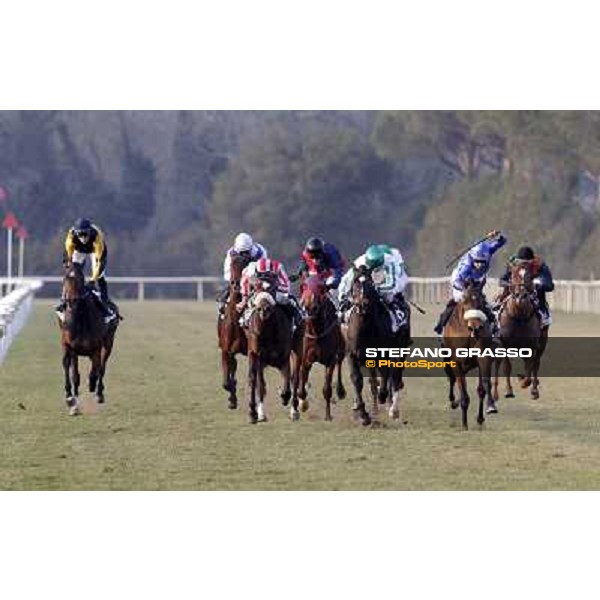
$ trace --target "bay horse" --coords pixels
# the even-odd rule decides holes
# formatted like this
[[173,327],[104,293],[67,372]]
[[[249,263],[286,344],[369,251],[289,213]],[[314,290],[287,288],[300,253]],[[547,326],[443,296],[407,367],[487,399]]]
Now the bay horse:
[[221,354],[221,365],[223,376],[222,388],[229,393],[228,407],[233,410],[238,406],[236,373],[237,369],[236,354],[247,355],[247,341],[245,332],[240,323],[240,314],[235,306],[242,300],[241,289],[241,283],[242,271],[247,265],[249,261],[240,255],[233,255],[231,259],[228,299],[223,312],[219,316],[217,326],[217,332]]
[[[351,373],[351,378],[355,391],[355,404],[354,409],[358,414],[364,426],[370,425],[372,421],[362,396],[364,380],[362,370],[365,349],[371,347],[407,347],[410,343],[407,335],[392,333],[389,313],[377,291],[368,269],[362,267],[354,270],[354,277],[350,294],[351,305],[344,330],[347,354]],[[381,404],[385,404],[391,394],[392,403],[388,414],[394,419],[400,419],[400,393],[404,386],[402,378],[403,368],[378,367],[366,367],[372,382],[379,377],[378,399]]]
[[97,299],[93,297],[93,292],[86,286],[82,265],[70,262],[66,267],[62,295],[66,305],[63,322],[59,324],[61,331],[61,341],[63,353],[62,363],[64,368],[66,401],[71,416],[80,415],[79,393],[80,379],[78,356],[88,356],[92,362],[89,377],[89,391],[96,394],[96,400],[100,404],[105,402],[104,389],[104,379],[107,363],[113,348],[114,340],[120,317],[107,325]]
[[296,394],[292,394],[292,377],[291,358],[295,335],[292,331],[292,325],[283,308],[277,304],[275,298],[277,286],[276,276],[269,275],[259,278],[259,287],[252,300],[252,308],[247,323],[246,333],[248,345],[248,360],[249,364],[248,377],[249,419],[252,424],[267,421],[264,405],[266,393],[266,384],[264,376],[265,367],[270,366],[279,370],[283,378],[283,385],[280,395],[283,405],[287,406],[292,398],[291,417],[293,421],[299,419],[298,400]]
[[325,380],[323,388],[323,396],[326,403],[325,420],[332,421],[331,406],[333,392],[332,383],[334,373],[337,366],[337,381],[336,392],[339,399],[345,398],[346,393],[342,379],[342,365],[345,355],[345,344],[337,314],[337,310],[329,295],[328,289],[322,276],[318,275],[311,275],[305,279],[302,285],[301,303],[306,313],[306,318],[304,331],[298,395],[300,399],[300,406],[303,411],[308,409],[307,393],[306,386],[313,363],[319,363],[325,366]]
[[451,360],[455,362],[456,366],[446,365],[445,371],[449,381],[449,398],[452,409],[456,409],[460,405],[455,401],[454,386],[458,382],[462,415],[462,424],[464,429],[468,430],[468,411],[470,400],[468,393],[466,375],[473,369],[478,368],[478,385],[477,390],[479,402],[477,421],[481,427],[485,421],[484,412],[484,398],[487,398],[487,414],[497,413],[497,408],[491,392],[491,377],[492,357],[456,357],[456,350],[460,348],[475,348],[480,350],[492,347],[491,327],[483,310],[485,299],[480,288],[470,281],[464,291],[463,299],[457,303],[443,331],[444,346],[453,350]]
[[[526,388],[530,386],[530,396],[534,399],[539,399],[539,384],[538,373],[542,356],[546,347],[548,336],[548,327],[542,327],[537,310],[537,300],[530,265],[530,261],[515,261],[510,268],[510,276],[508,288],[508,294],[502,302],[499,315],[499,338],[503,346],[517,348],[528,348],[532,350],[533,354],[531,358],[523,358],[525,370],[525,375],[521,380],[521,387]],[[506,380],[506,390],[505,397],[515,397],[510,380],[512,368],[511,361],[507,359],[499,359],[494,362],[495,375],[494,380],[494,398],[498,400],[498,380],[500,365],[504,365],[504,373]]]

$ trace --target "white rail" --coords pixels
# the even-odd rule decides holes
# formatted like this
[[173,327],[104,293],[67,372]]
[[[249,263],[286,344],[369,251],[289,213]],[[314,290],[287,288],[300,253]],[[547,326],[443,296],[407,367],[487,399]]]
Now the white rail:
[[[591,313],[600,314],[600,281],[574,281],[558,280],[553,293],[548,294],[548,301],[552,309],[571,313]],[[195,291],[195,296],[198,301],[206,300],[205,285],[220,286],[223,278],[216,276],[165,277],[130,277],[108,277],[108,283],[135,286],[137,299],[141,301],[146,300],[147,285],[171,286],[176,285],[191,285]],[[414,302],[425,304],[443,304],[449,299],[449,277],[410,277],[409,296]],[[0,296],[18,285],[24,285],[34,282],[61,284],[62,278],[58,276],[41,276],[34,278],[27,278],[20,280],[13,279],[10,284],[6,278],[0,278]],[[498,280],[489,278],[486,288],[487,297],[493,297],[498,290]]]
[[41,281],[33,280],[27,282],[19,281],[15,283],[16,287],[5,296],[0,299],[0,365],[1,365],[12,343],[28,319],[31,309],[34,293],[43,285]]

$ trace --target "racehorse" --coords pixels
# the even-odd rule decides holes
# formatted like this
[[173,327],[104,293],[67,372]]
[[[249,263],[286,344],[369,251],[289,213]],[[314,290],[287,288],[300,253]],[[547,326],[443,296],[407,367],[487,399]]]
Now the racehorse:
[[339,399],[345,398],[346,393],[343,384],[341,371],[345,353],[345,346],[335,306],[329,296],[328,289],[321,275],[312,275],[305,279],[302,285],[301,303],[305,310],[306,314],[298,395],[300,399],[300,406],[302,410],[307,410],[308,406],[306,385],[308,380],[311,368],[314,363],[319,363],[325,366],[325,380],[323,390],[323,396],[326,403],[325,420],[331,421],[332,382],[334,373],[337,365],[337,381],[336,392]]
[[78,356],[88,356],[92,364],[89,376],[89,390],[96,393],[97,403],[104,403],[104,380],[107,362],[111,354],[120,316],[107,326],[98,300],[86,285],[82,265],[75,263],[71,263],[66,266],[62,292],[66,305],[63,322],[59,323],[61,330],[61,341],[63,352],[62,362],[65,376],[65,386],[66,400],[70,415],[74,416],[80,414],[79,395],[80,378],[78,360]]
[[[523,358],[525,369],[525,375],[521,380],[521,387],[525,388],[531,386],[530,395],[533,399],[539,398],[539,386],[538,373],[541,359],[547,343],[548,335],[548,327],[542,328],[537,311],[537,299],[534,287],[532,274],[527,261],[517,261],[511,267],[509,283],[509,292],[501,306],[499,317],[499,338],[504,346],[516,348],[528,348],[532,350],[533,354],[531,358]],[[505,397],[514,397],[510,379],[512,368],[510,359],[497,359],[494,363],[495,374],[494,381],[494,398],[498,400],[498,379],[500,364],[504,364],[504,374],[506,378],[506,390]]]
[[453,351],[451,361],[455,362],[456,366],[445,365],[445,371],[449,381],[449,398],[452,409],[456,409],[460,405],[455,400],[454,387],[458,380],[463,429],[468,429],[468,411],[470,400],[467,389],[466,374],[471,370],[477,367],[479,379],[477,390],[479,398],[479,405],[477,421],[480,426],[484,424],[484,398],[487,398],[487,413],[497,413],[497,408],[491,393],[491,357],[456,357],[456,350],[460,348],[475,348],[481,350],[492,347],[491,329],[486,316],[482,309],[485,305],[485,299],[480,288],[470,282],[465,289],[463,298],[456,306],[443,331],[444,345]]
[[[344,329],[346,348],[351,370],[351,379],[355,389],[356,396],[354,409],[358,414],[364,426],[371,424],[372,420],[366,408],[362,395],[364,379],[361,369],[365,349],[371,347],[403,347],[409,345],[408,336],[402,333],[394,334],[391,329],[390,315],[375,287],[368,269],[362,267],[354,270],[354,278],[351,289],[351,304]],[[400,419],[400,392],[404,386],[402,378],[403,368],[376,367],[367,368],[371,380],[381,378],[378,392],[379,402],[385,404],[391,394],[392,404],[389,410],[390,417]]]
[[240,316],[235,306],[242,300],[240,285],[243,270],[249,262],[239,255],[233,255],[231,259],[230,276],[228,298],[223,314],[218,315],[217,331],[221,353],[221,364],[223,375],[222,388],[229,393],[228,405],[231,410],[236,409],[238,404],[237,391],[237,382],[236,378],[237,364],[236,354],[247,355],[247,341],[245,332],[240,323]]
[[264,377],[265,366],[272,366],[279,370],[283,378],[283,385],[280,395],[283,405],[287,406],[292,398],[291,418],[296,421],[299,417],[297,394],[292,394],[291,375],[292,371],[290,359],[294,343],[294,336],[291,323],[283,308],[277,304],[275,298],[277,286],[276,276],[269,274],[258,279],[259,287],[251,301],[252,307],[247,323],[246,333],[248,344],[248,358],[249,364],[248,379],[249,413],[250,422],[254,423],[267,421],[264,405],[266,393],[266,385]]

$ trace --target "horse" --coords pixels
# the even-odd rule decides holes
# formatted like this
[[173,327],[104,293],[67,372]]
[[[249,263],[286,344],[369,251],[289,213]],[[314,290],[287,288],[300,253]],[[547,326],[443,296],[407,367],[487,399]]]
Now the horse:
[[298,400],[296,394],[292,394],[292,378],[291,357],[295,337],[290,320],[281,306],[277,304],[275,299],[277,287],[276,277],[270,275],[259,279],[260,291],[256,292],[252,300],[252,309],[247,321],[246,333],[248,345],[248,360],[249,364],[248,377],[249,419],[252,424],[267,421],[264,405],[266,390],[264,372],[265,366],[272,366],[279,370],[283,378],[283,387],[280,394],[283,406],[287,406],[292,398],[291,417],[293,421],[299,419]]
[[471,370],[477,367],[479,378],[477,390],[479,399],[477,422],[481,427],[485,421],[484,412],[484,398],[487,398],[487,414],[497,413],[497,408],[491,393],[491,357],[456,357],[456,350],[460,348],[477,348],[481,350],[490,347],[492,343],[491,329],[486,316],[482,309],[485,305],[485,299],[480,288],[471,282],[465,288],[463,298],[456,306],[443,331],[443,337],[444,345],[453,351],[452,360],[456,367],[446,364],[445,370],[449,383],[449,398],[452,409],[456,409],[460,405],[455,401],[454,386],[458,380],[463,429],[468,430],[468,411],[470,400],[467,389],[466,374]]
[[[547,343],[548,335],[548,328],[541,325],[537,310],[537,299],[533,282],[533,275],[526,261],[518,261],[512,265],[508,288],[509,292],[502,303],[499,316],[499,338],[503,346],[517,348],[528,348],[532,350],[532,357],[523,359],[525,370],[525,375],[521,380],[521,388],[531,387],[530,392],[531,399],[539,399],[539,384],[538,373],[541,359]],[[510,380],[512,366],[509,359],[497,359],[494,364],[495,373],[494,384],[494,399],[498,400],[498,377],[501,363],[504,365],[504,373],[506,380],[506,390],[505,397],[515,397]]]
[[345,355],[345,345],[337,315],[337,310],[329,295],[328,289],[321,275],[313,275],[306,278],[302,285],[301,303],[306,313],[306,318],[304,331],[298,395],[300,399],[300,406],[303,411],[308,409],[307,393],[306,386],[310,373],[311,368],[314,363],[319,363],[325,366],[325,380],[322,393],[326,403],[325,421],[332,421],[331,406],[333,392],[332,383],[334,373],[337,366],[337,381],[336,392],[339,399],[345,398],[346,392],[343,384],[341,370]]
[[[409,345],[408,336],[401,333],[395,334],[391,331],[390,315],[376,289],[368,269],[362,267],[354,270],[354,277],[350,294],[351,305],[344,330],[347,354],[351,372],[351,379],[356,393],[354,409],[358,414],[364,426],[370,425],[372,421],[362,397],[364,379],[361,369],[365,349],[371,347],[400,347]],[[367,367],[372,382],[380,377],[380,385],[377,393],[379,402],[384,405],[391,394],[392,402],[389,412],[391,418],[400,420],[400,393],[404,386],[402,378],[403,368],[377,367]]]
[[99,300],[93,296],[93,292],[86,287],[82,265],[71,263],[66,266],[62,292],[66,305],[63,322],[59,322],[63,355],[62,361],[65,377],[66,402],[71,416],[80,415],[79,394],[80,378],[78,360],[78,356],[88,356],[92,364],[89,376],[89,391],[96,394],[96,401],[100,404],[105,403],[104,388],[104,379],[107,363],[112,351],[120,316],[110,324],[105,323],[103,312],[98,304]]
[[231,259],[230,276],[228,298],[223,313],[219,315],[217,326],[217,332],[221,354],[221,364],[223,375],[222,388],[229,393],[228,407],[234,411],[238,406],[236,373],[237,369],[237,354],[247,355],[247,341],[245,332],[240,323],[240,316],[235,306],[242,300],[240,285],[243,269],[248,265],[248,260],[238,255],[233,255]]

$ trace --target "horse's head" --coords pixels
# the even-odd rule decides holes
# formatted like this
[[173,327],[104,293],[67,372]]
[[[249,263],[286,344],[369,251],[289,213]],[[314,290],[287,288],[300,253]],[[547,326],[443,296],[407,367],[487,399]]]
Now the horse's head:
[[507,313],[513,316],[517,316],[525,318],[532,316],[535,312],[535,308],[533,303],[534,283],[533,285],[532,261],[528,260],[516,260],[511,264],[510,269],[509,289],[510,295],[507,305]]
[[366,314],[379,302],[379,298],[373,282],[371,272],[365,267],[354,268],[354,277],[351,292],[351,302],[357,309],[358,313],[362,315]]
[[244,269],[250,262],[250,257],[242,254],[235,254],[231,256],[230,263],[230,279],[229,283],[230,291],[230,297],[235,299],[239,298],[240,293],[242,273]]
[[314,318],[320,313],[324,304],[328,299],[327,287],[323,279],[320,275],[311,275],[304,281],[302,289],[301,302],[309,318]]
[[260,321],[264,322],[268,320],[276,306],[276,302],[272,294],[267,291],[262,291],[257,293],[254,299],[254,309]]
[[473,282],[469,282],[464,291],[463,298],[460,304],[462,311],[462,316],[472,336],[478,339],[488,319],[483,309],[485,308],[485,300],[481,288]]
[[85,279],[82,265],[70,262],[65,266],[65,274],[63,280],[63,297],[67,303],[69,305],[81,299],[85,294]]

